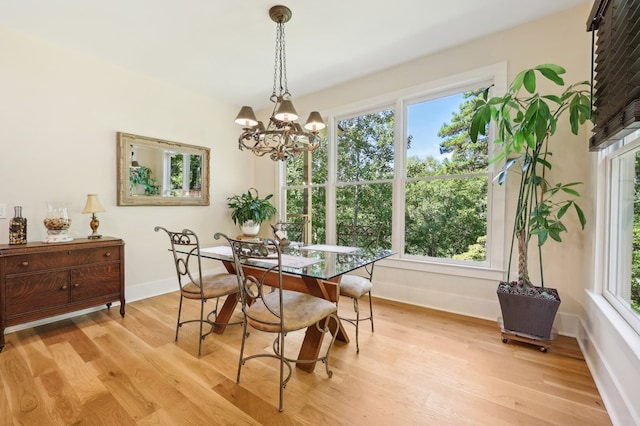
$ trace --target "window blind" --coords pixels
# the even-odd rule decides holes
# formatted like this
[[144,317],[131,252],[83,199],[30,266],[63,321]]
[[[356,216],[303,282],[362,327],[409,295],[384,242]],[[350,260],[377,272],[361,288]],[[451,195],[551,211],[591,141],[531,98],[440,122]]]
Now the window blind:
[[592,110],[595,124],[590,142],[590,151],[603,149],[636,129],[640,128],[640,0],[596,0],[590,13],[587,24],[587,31],[592,32]]

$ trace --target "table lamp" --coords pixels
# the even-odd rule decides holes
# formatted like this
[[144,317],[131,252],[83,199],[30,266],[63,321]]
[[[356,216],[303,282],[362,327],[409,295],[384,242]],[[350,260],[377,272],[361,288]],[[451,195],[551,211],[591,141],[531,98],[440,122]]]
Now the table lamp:
[[96,216],[96,213],[103,212],[105,211],[98,198],[97,194],[88,194],[86,204],[81,214],[87,214],[91,212],[92,216],[90,223],[90,227],[92,230],[92,234],[87,237],[90,239],[97,239],[102,237],[102,235],[98,234],[97,231],[100,223]]

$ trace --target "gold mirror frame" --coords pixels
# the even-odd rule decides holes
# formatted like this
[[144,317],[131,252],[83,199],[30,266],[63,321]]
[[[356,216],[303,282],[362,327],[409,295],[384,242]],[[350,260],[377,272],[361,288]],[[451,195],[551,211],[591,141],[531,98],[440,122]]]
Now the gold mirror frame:
[[[203,147],[125,133],[117,132],[117,204],[121,206],[144,205],[166,206],[187,205],[210,205],[209,182],[210,149]],[[178,173],[174,173],[173,179],[170,175],[175,161],[183,161],[183,166],[188,164],[189,173],[182,176]],[[181,181],[190,181],[183,184],[183,188],[172,188],[175,184],[174,180]],[[168,171],[167,175],[163,171]]]

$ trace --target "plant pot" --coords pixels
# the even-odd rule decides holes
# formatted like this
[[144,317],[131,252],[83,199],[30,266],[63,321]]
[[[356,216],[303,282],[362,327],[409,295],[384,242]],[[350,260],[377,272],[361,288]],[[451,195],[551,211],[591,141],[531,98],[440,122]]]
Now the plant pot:
[[250,220],[243,223],[241,228],[244,235],[249,236],[257,236],[260,230],[260,223],[254,223],[254,222]]
[[[514,283],[509,284],[505,282],[501,282],[498,287],[497,293],[502,312],[503,324],[504,330],[512,333],[525,335],[536,339],[547,340],[551,340],[553,323],[561,301],[556,289],[548,288],[534,287],[533,294],[518,293],[513,291]],[[536,295],[536,289],[538,293],[544,292],[552,298]]]

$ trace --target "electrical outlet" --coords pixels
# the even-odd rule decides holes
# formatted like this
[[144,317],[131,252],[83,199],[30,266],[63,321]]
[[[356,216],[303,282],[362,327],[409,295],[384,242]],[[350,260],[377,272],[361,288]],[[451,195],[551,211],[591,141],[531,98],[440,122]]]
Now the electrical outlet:
[[6,219],[7,217],[7,213],[6,204],[0,204],[0,219]]

